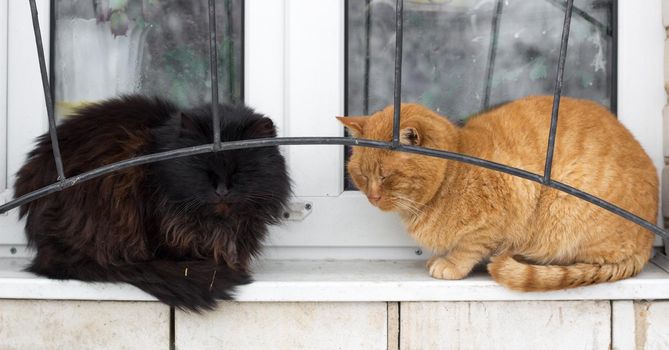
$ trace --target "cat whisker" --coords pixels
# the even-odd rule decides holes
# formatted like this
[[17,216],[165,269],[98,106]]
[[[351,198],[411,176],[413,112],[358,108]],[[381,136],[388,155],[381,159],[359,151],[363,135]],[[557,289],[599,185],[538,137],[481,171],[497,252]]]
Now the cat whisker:
[[400,199],[406,202],[409,202],[418,207],[422,207],[426,206],[426,204],[420,203],[413,200],[407,197],[401,196],[396,196],[396,198]]
[[248,198],[253,198],[265,200],[269,200],[280,199],[281,197],[277,195],[270,193],[251,193],[243,195]]
[[191,211],[196,208],[200,206],[199,200],[195,199],[191,199],[189,200],[184,202],[180,204],[176,207],[177,211],[176,212],[177,215],[182,215]]
[[418,206],[425,206],[421,204],[407,198],[400,196],[392,196],[390,197],[393,202],[393,204],[399,208],[408,212],[415,216],[423,214],[423,210]]
[[408,207],[405,203],[402,202],[397,200],[393,200],[393,205],[398,208],[404,211],[408,211],[412,213],[414,213],[413,212],[412,208]]

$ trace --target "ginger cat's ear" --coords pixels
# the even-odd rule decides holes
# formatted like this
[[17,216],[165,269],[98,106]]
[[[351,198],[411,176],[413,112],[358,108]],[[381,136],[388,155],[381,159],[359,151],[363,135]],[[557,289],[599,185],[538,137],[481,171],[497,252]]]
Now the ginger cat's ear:
[[400,143],[404,145],[415,146],[420,146],[422,139],[416,127],[405,127],[400,130]]
[[369,117],[365,116],[348,117],[344,117],[340,116],[341,117],[336,117],[347,129],[352,136],[356,138],[360,137],[362,135],[364,126],[366,123]]

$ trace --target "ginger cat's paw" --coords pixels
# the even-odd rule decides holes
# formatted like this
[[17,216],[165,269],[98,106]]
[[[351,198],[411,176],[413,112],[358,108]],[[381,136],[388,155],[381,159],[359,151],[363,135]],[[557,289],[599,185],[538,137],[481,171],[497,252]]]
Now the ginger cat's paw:
[[469,272],[469,269],[462,269],[448,260],[448,258],[439,256],[434,256],[428,260],[426,266],[428,270],[431,277],[439,279],[452,280],[456,280],[461,279],[467,276]]

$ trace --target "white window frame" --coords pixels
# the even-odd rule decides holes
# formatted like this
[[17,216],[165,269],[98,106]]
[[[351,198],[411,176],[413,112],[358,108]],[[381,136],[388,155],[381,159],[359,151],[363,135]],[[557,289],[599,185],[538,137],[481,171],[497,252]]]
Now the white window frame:
[[[280,136],[343,136],[343,129],[334,117],[344,113],[344,57],[345,2],[340,0],[246,0],[245,5],[245,96],[247,104],[272,117],[279,127]],[[416,245],[408,236],[396,215],[381,212],[369,204],[364,196],[355,191],[344,191],[343,146],[290,146],[283,149],[288,160],[295,187],[295,203],[311,203],[312,209],[302,221],[289,222],[273,229],[265,257],[273,258],[325,259],[329,258],[390,259],[416,258]],[[663,56],[665,33],[662,25],[660,0],[643,1],[619,0],[618,23],[618,116],[641,143],[659,170],[664,166],[662,152],[662,109],[666,102],[663,81]],[[0,190],[6,182],[11,183],[35,137],[47,130],[46,118],[28,3],[14,1],[0,2],[0,128]],[[7,255],[8,248],[25,245],[22,224],[17,221],[17,209],[0,218],[0,256]],[[49,0],[37,0],[47,58],[49,47]],[[11,199],[11,191],[6,189],[0,193],[0,201]]]
[[[4,2],[0,4],[0,195],[4,192],[7,187],[6,168],[6,157],[7,153],[5,152],[7,132],[6,124],[7,106],[7,60],[8,18],[8,2]],[[0,203],[3,197],[0,196]]]
[[[5,180],[0,185],[0,202],[8,202],[13,196],[12,186],[14,175],[24,161],[26,154],[33,146],[34,139],[48,129],[45,106],[31,18],[28,3],[21,1],[3,1],[0,5],[0,25],[6,26],[6,30],[0,30],[0,54],[5,60],[0,59],[0,72],[0,84],[6,88],[0,88],[0,105],[4,105],[0,112],[0,125],[3,135],[0,139],[0,171],[4,174],[0,178]],[[18,210],[13,210],[0,216],[0,256],[8,255],[25,245],[25,237],[23,233],[23,223],[18,221]],[[39,17],[46,57],[49,57],[49,36],[50,2],[46,0],[38,0]]]

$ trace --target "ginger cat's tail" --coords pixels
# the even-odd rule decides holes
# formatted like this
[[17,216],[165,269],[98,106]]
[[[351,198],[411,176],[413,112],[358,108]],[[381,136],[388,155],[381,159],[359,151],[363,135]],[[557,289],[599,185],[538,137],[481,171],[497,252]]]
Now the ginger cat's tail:
[[535,291],[546,291],[578,287],[603,282],[611,282],[634,276],[641,271],[648,259],[638,256],[615,263],[598,265],[598,264],[579,263],[564,266],[556,265],[536,265],[520,262],[510,255],[502,255],[492,258],[487,268],[493,279],[500,284],[512,290],[528,292]]

